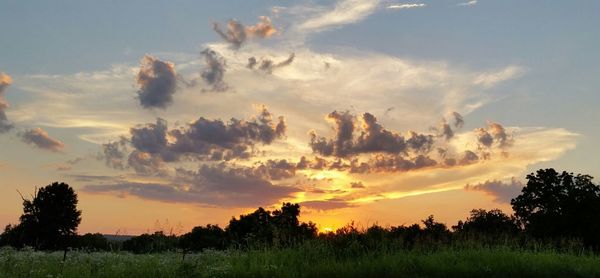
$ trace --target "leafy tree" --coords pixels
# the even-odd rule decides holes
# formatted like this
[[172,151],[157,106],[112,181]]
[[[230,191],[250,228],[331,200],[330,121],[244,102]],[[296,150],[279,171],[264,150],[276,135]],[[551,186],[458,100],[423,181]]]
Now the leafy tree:
[[7,243],[16,247],[31,246],[37,249],[48,250],[66,249],[69,246],[74,244],[77,228],[81,221],[81,211],[77,210],[78,196],[68,184],[55,182],[36,191],[31,200],[23,198],[23,213],[17,226],[8,226],[2,237],[6,236],[14,241]]
[[522,189],[522,193],[511,201],[516,217],[524,227],[526,232],[534,236],[545,238],[562,238],[566,237],[582,239],[586,245],[600,247],[600,198],[600,187],[592,182],[592,177],[588,175],[575,175],[565,172],[559,173],[552,169],[540,169],[534,174],[529,174],[527,185]]

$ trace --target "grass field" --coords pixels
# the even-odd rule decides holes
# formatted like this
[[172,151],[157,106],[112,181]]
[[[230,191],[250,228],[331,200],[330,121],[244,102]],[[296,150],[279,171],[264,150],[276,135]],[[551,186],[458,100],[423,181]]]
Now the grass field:
[[312,245],[290,249],[277,249],[242,251],[209,251],[193,254],[187,254],[184,259],[181,253],[167,253],[136,255],[117,252],[89,253],[85,252],[70,252],[66,261],[62,262],[62,252],[50,253],[36,252],[31,250],[19,251],[4,248],[0,252],[0,277],[191,277],[600,277],[600,255],[559,253],[551,251],[524,251],[505,248],[463,248],[459,249],[445,248],[434,251],[380,251],[352,253],[344,251],[342,255],[330,248],[319,248]]

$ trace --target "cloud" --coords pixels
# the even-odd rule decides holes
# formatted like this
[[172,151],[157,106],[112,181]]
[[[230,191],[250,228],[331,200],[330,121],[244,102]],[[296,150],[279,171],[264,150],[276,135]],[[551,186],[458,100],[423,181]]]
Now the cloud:
[[41,149],[56,152],[62,151],[66,147],[61,141],[54,139],[49,136],[47,132],[40,128],[33,128],[35,129],[28,130],[20,134],[22,141],[26,143],[34,146]]
[[164,109],[173,102],[173,96],[177,89],[177,77],[173,63],[161,61],[149,55],[145,55],[141,62],[141,66],[137,75],[136,80],[137,84],[141,87],[137,93],[140,104],[145,108],[160,108]]
[[[409,131],[406,137],[396,132],[385,129],[378,123],[377,119],[373,114],[365,113],[361,116],[360,121],[362,124],[360,128],[357,121],[354,116],[347,111],[343,112],[334,111],[327,115],[327,119],[334,123],[335,137],[329,139],[324,137],[320,137],[313,131],[310,132],[310,145],[314,152],[326,156],[345,157],[365,153],[380,153],[397,154],[406,153],[410,151],[415,153],[428,152],[433,144],[433,136],[429,135],[419,134],[415,132]],[[358,136],[354,135],[355,131],[360,132]]]
[[427,6],[425,5],[427,4],[419,3],[413,3],[411,4],[395,4],[389,5],[388,4],[387,9],[404,9],[419,8]]
[[478,128],[474,130],[477,135],[477,139],[482,147],[490,148],[495,142],[500,148],[505,148],[511,145],[513,141],[512,137],[507,134],[505,128],[501,124],[493,122],[488,122],[487,127],[485,128]]
[[243,45],[247,39],[256,38],[266,38],[270,37],[276,33],[277,29],[273,26],[271,21],[269,17],[265,16],[260,16],[259,19],[260,20],[256,25],[246,26],[235,20],[229,20],[227,24],[227,31],[222,30],[218,23],[213,23],[213,30],[218,34],[226,41],[232,45],[235,49],[239,49]]
[[67,171],[72,170],[73,166],[74,166],[80,163],[86,159],[83,157],[77,157],[66,161],[65,163],[56,165],[55,168],[58,171]]
[[461,6],[472,6],[477,4],[478,2],[477,0],[473,0],[471,1],[459,3],[456,5]]
[[250,69],[256,70],[264,72],[268,74],[271,74],[274,69],[287,66],[291,64],[295,58],[295,54],[293,52],[287,59],[282,61],[278,63],[275,63],[271,60],[267,58],[261,59],[260,62],[254,57],[249,57],[247,67]]
[[121,137],[119,140],[102,144],[102,154],[99,155],[98,158],[104,160],[106,165],[111,168],[123,170],[127,166],[124,162],[125,156],[126,158],[128,140],[124,137]]
[[326,200],[319,200],[305,201],[300,203],[301,206],[322,211],[338,209],[353,207],[354,205],[346,201],[337,199],[328,199]]
[[201,52],[204,57],[206,66],[204,70],[201,75],[202,79],[211,86],[211,91],[221,92],[227,90],[229,86],[224,81],[224,77],[226,70],[226,64],[225,59],[216,52],[208,48]]
[[136,173],[148,176],[155,175],[166,175],[166,170],[162,158],[154,156],[148,153],[135,150],[129,154],[128,161],[128,165],[134,169]]
[[462,115],[457,112],[453,111],[455,112],[452,112],[453,117],[454,121],[454,127],[457,128],[462,128],[464,125],[464,119]]
[[439,136],[443,137],[445,140],[449,140],[453,138],[454,136],[454,132],[450,126],[446,121],[447,120],[443,120],[440,126],[439,131],[440,132]]
[[[324,157],[318,157],[313,161],[307,160],[303,157],[298,164],[310,169],[325,169],[365,174],[380,172],[404,172],[430,168],[446,168],[464,166],[491,159],[494,153],[504,157],[508,155],[507,149],[513,145],[514,139],[501,124],[488,122],[487,127],[475,129],[475,136],[467,139],[464,134],[460,134],[460,138],[455,142],[449,141],[456,136],[450,125],[444,120],[441,127],[433,129],[438,135],[426,134],[409,131],[403,134],[398,132],[385,129],[371,113],[364,113],[359,119],[348,112],[339,112],[335,111],[327,115],[327,119],[334,124],[334,138],[319,137],[314,131],[309,132],[310,138],[309,145],[314,153]],[[454,126],[462,127],[464,121],[461,115],[453,112]],[[475,149],[468,148],[473,145],[479,146]]]
[[5,92],[8,86],[12,84],[12,78],[8,75],[0,71],[0,134],[5,133],[12,129],[13,125],[8,119],[6,115],[5,110],[10,106],[4,97]]
[[[190,158],[209,161],[217,161],[237,159],[247,159],[256,154],[256,144],[268,145],[279,139],[284,138],[287,130],[287,125],[283,117],[274,118],[272,114],[266,107],[262,105],[257,116],[247,120],[240,120],[233,118],[228,122],[217,119],[209,119],[202,117],[182,127],[170,129],[166,120],[159,118],[155,122],[130,128],[130,138],[122,137],[120,140],[103,144],[103,153],[100,157],[105,160],[106,165],[112,168],[121,169],[126,169],[125,159],[127,155],[127,165],[133,168],[139,174],[163,173],[163,163],[178,162],[185,158]],[[132,152],[126,155],[131,144]]]
[[488,195],[492,196],[495,202],[502,203],[510,203],[511,199],[512,199],[520,195],[522,189],[525,185],[513,177],[509,182],[504,182],[497,180],[490,180],[480,183],[471,185],[467,184],[465,187],[465,190],[476,191],[481,191]]
[[379,3],[379,0],[341,0],[336,2],[335,6],[331,9],[322,7],[321,9],[314,12],[314,14],[309,15],[308,19],[298,25],[297,29],[302,32],[319,32],[334,27],[358,22],[364,19],[375,11]]
[[358,181],[360,182],[351,182],[351,188],[356,189],[360,189],[365,188],[365,187],[362,182]]
[[489,88],[494,86],[501,82],[521,76],[527,71],[523,68],[518,66],[510,66],[496,72],[484,73],[479,75],[474,79],[473,83],[477,85],[483,86],[485,88]]
[[225,207],[250,207],[271,205],[277,203],[282,199],[291,198],[299,189],[287,186],[277,186],[266,180],[252,176],[246,176],[234,169],[230,169],[224,166],[211,166],[203,165],[196,171],[180,170],[175,178],[162,182],[134,182],[118,179],[98,184],[85,185],[83,190],[92,193],[113,193],[137,196],[146,199],[168,202],[191,203],[202,205]]

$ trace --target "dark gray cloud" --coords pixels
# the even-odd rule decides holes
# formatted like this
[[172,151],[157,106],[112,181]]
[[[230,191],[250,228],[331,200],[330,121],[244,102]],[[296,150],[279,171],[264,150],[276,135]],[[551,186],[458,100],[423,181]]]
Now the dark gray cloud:
[[353,207],[354,205],[344,200],[333,198],[332,199],[322,200],[317,200],[301,202],[300,205],[307,208],[324,211],[326,210],[330,210],[346,208]]
[[512,145],[512,139],[506,132],[506,131],[502,125],[498,123],[493,122],[489,122],[491,123],[488,123],[488,129],[491,134],[496,140],[501,148],[504,148],[509,146]]
[[364,184],[363,183],[359,181],[360,182],[351,182],[350,184],[351,188],[356,189],[360,189],[365,188]]
[[477,137],[477,139],[480,144],[485,147],[491,147],[494,142],[494,138],[492,136],[488,131],[486,128],[478,128],[475,130]]
[[279,117],[276,121],[268,110],[263,106],[258,116],[250,120],[242,120],[232,119],[227,123],[220,120],[211,120],[202,117],[189,125],[188,129],[181,129],[171,130],[170,135],[176,140],[173,144],[167,147],[172,151],[178,153],[193,153],[203,155],[208,155],[219,160],[227,160],[235,158],[246,158],[252,155],[252,148],[256,143],[267,144],[271,144],[274,140],[284,137],[287,129],[284,117]]
[[243,25],[239,22],[235,20],[229,20],[227,24],[227,30],[225,31],[221,29],[219,23],[213,23],[213,30],[218,34],[226,41],[232,45],[236,49],[240,48],[242,44],[246,41],[247,36]]
[[468,150],[466,150],[463,155],[463,156],[459,161],[458,163],[461,165],[467,165],[472,164],[476,162],[480,159],[478,155],[472,151]]
[[472,185],[466,185],[465,188],[466,190],[479,191],[485,192],[485,193],[494,197],[494,201],[500,203],[510,203],[511,199],[516,197],[520,194],[524,184],[513,177],[510,182],[504,182],[496,180],[491,180],[483,182],[478,184]]
[[69,178],[81,182],[95,182],[93,183],[102,182],[113,182],[122,179],[119,177],[103,175],[68,175]]
[[246,67],[250,69],[254,69],[257,64],[258,64],[258,60],[254,57],[250,57],[249,59],[248,57],[248,62]]
[[350,164],[350,172],[357,173],[391,172],[403,172],[436,166],[438,163],[433,159],[424,155],[419,155],[413,158],[405,158],[401,156],[387,155],[379,154],[374,156],[366,162],[361,162],[355,161]]
[[137,83],[140,87],[137,93],[141,105],[145,108],[160,108],[164,109],[173,102],[173,96],[177,89],[177,77],[173,63],[161,61],[149,55],[145,55],[141,62],[141,66],[136,78]]
[[151,153],[155,154],[160,153],[166,149],[168,144],[167,136],[168,130],[168,124],[166,120],[158,118],[155,124],[153,123],[146,124],[145,126],[138,126],[130,129],[131,139],[130,138],[131,143],[136,150],[148,153]]
[[227,24],[227,30],[223,30],[218,23],[213,23],[213,30],[226,41],[232,45],[235,49],[239,49],[243,45],[247,39],[254,38],[267,38],[271,36],[277,32],[276,28],[272,24],[270,18],[266,16],[260,16],[259,19],[260,21],[255,25],[249,26],[245,26],[236,20],[229,20]]
[[455,129],[459,129],[463,127],[464,125],[464,119],[461,114],[457,112],[453,112],[451,122],[448,121],[444,118],[440,124],[439,128],[434,128],[432,129],[438,132],[438,136],[443,138],[447,141],[448,141],[454,137],[455,133],[455,132],[452,128],[453,125]]
[[67,171],[72,170],[73,166],[74,166],[80,163],[86,159],[83,157],[77,157],[69,160],[68,160],[63,164],[56,165],[55,169],[58,171]]
[[128,142],[125,137],[121,137],[119,140],[102,144],[102,153],[98,157],[99,160],[104,160],[106,165],[107,166],[116,169],[121,169],[121,170],[125,169],[127,165],[124,161],[127,154],[127,146]]
[[141,174],[148,176],[157,175],[157,176],[166,175],[166,172],[163,160],[159,157],[150,155],[149,153],[133,150],[129,155],[127,163],[130,167],[134,169],[136,173]]
[[83,191],[95,193],[116,193],[120,195],[131,195],[147,199],[169,202],[194,203],[204,205],[226,207],[250,207],[263,206],[275,204],[285,198],[289,198],[301,190],[294,187],[274,185],[269,181],[253,176],[247,176],[237,169],[231,169],[223,165],[211,166],[204,165],[196,171],[192,171],[179,169],[176,176],[172,179],[161,183],[138,183],[117,179],[98,184],[85,185]]
[[440,130],[440,136],[444,138],[447,141],[453,138],[454,136],[454,132],[448,123],[444,120],[442,123],[439,132]]
[[462,115],[457,112],[453,112],[452,115],[453,115],[454,123],[454,127],[457,128],[462,128],[464,125],[464,119]]
[[293,52],[287,59],[278,63],[273,62],[272,60],[266,58],[262,59],[259,61],[254,57],[249,58],[248,61],[247,68],[260,71],[269,74],[271,74],[273,71],[275,69],[287,66],[291,64],[294,61],[295,55]]
[[513,138],[507,134],[505,128],[501,124],[493,122],[488,122],[487,127],[483,128],[479,128],[475,129],[475,131],[479,144],[480,142],[481,147],[490,148],[496,143],[498,147],[503,148],[510,147],[513,143]]
[[[118,141],[108,143],[103,145],[103,153],[100,157],[105,160],[107,166],[118,169],[129,167],[133,168],[138,174],[158,174],[164,171],[164,163],[175,162],[187,159],[210,161],[216,161],[238,159],[247,159],[257,153],[256,144],[267,145],[285,137],[287,126],[284,117],[275,118],[264,105],[256,116],[247,120],[240,120],[233,118],[228,122],[217,119],[209,119],[202,117],[193,122],[181,127],[169,129],[168,124],[165,120],[158,118],[156,123],[136,126],[130,129],[131,138],[122,138]],[[271,176],[275,177],[282,174],[273,172]],[[129,152],[129,144],[133,150]]]
[[210,91],[220,92],[225,91],[229,88],[228,84],[224,82],[224,77],[226,70],[226,62],[224,58],[212,49],[208,48],[201,52],[205,59],[205,68],[201,74],[202,79],[209,85],[211,86]]
[[[324,169],[346,171],[358,173],[383,172],[399,172],[408,171],[431,167],[450,167],[468,165],[491,158],[492,152],[480,146],[490,147],[495,144],[502,148],[509,147],[512,143],[512,139],[500,124],[490,123],[484,128],[476,129],[478,147],[475,152],[471,150],[459,150],[457,155],[453,149],[449,153],[447,141],[455,136],[453,128],[460,128],[465,124],[462,116],[454,111],[451,125],[444,119],[440,128],[431,128],[436,134],[423,134],[411,131],[403,135],[398,132],[385,129],[377,120],[375,116],[369,113],[365,113],[358,118],[348,112],[333,111],[327,117],[333,124],[334,134],[332,138],[320,137],[313,131],[309,132],[310,140],[309,145],[315,154],[323,156],[312,161],[304,158],[297,164],[312,169]],[[363,154],[372,154],[371,158],[365,160]],[[502,155],[507,154],[504,149]]]
[[8,86],[12,85],[12,78],[8,75],[0,71],[0,134],[5,133],[12,129],[14,126],[8,119],[5,112],[9,105],[4,96],[5,93]]
[[251,176],[261,177],[265,179],[272,180],[280,180],[294,177],[296,174],[296,170],[298,170],[298,167],[297,163],[292,163],[285,159],[279,160],[274,160],[270,159],[264,162],[260,162],[256,163],[253,167],[245,169],[246,175]]
[[34,146],[41,149],[56,152],[62,151],[66,147],[61,141],[54,139],[49,136],[47,132],[40,128],[33,128],[35,129],[28,130],[20,134],[21,140],[26,143]]
[[[429,152],[434,142],[434,136],[430,135],[420,134],[410,131],[406,138],[402,135],[396,132],[385,129],[378,122],[375,116],[369,113],[364,113],[361,117],[362,126],[358,129],[359,123],[356,118],[347,111],[343,112],[334,111],[326,117],[334,123],[335,137],[330,139],[323,137],[318,137],[314,131],[310,133],[311,140],[309,144],[314,152],[326,156],[346,157],[366,153],[386,153],[390,154],[421,153],[425,153]],[[354,135],[360,131],[360,135],[356,136]]]

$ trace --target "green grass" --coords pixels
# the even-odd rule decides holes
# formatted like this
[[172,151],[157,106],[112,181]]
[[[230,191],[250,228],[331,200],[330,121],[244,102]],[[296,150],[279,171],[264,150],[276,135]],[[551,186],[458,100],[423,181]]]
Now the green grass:
[[434,251],[422,251],[382,250],[372,251],[347,248],[340,251],[329,246],[309,244],[295,248],[240,251],[208,251],[196,254],[188,254],[183,261],[181,253],[168,253],[137,255],[126,253],[100,253],[70,252],[66,261],[62,263],[62,252],[50,253],[36,252],[31,250],[19,251],[8,249],[0,249],[0,277],[196,277],[452,277],[600,277],[600,256],[587,254],[557,253],[549,250],[535,251],[514,250],[507,248],[444,248]]

